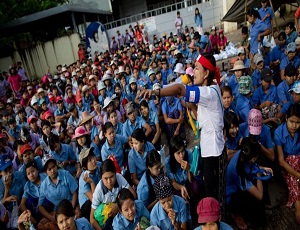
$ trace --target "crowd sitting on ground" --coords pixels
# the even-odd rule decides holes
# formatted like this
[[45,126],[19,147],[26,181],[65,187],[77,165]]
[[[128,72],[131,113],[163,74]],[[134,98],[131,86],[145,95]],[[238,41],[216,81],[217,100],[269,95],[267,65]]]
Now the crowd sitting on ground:
[[[216,44],[214,39],[216,28],[212,28],[210,36],[196,32],[179,37],[175,35],[164,36],[152,44],[144,43],[143,39],[121,43],[117,47],[103,53],[97,53],[91,58],[84,58],[69,65],[57,65],[57,73],[52,77],[49,69],[39,82],[35,79],[29,80],[21,62],[0,75],[0,93],[1,130],[0,137],[0,229],[17,227],[22,230],[34,226],[39,229],[145,229],[151,226],[155,229],[233,229],[222,221],[231,216],[239,229],[247,229],[247,222],[261,226],[266,222],[265,205],[270,203],[267,187],[270,177],[284,177],[289,191],[288,206],[294,205],[296,220],[300,222],[300,197],[299,193],[300,165],[300,144],[298,140],[300,121],[300,88],[299,67],[300,37],[291,35],[295,29],[293,23],[287,23],[285,32],[278,35],[278,45],[271,50],[269,42],[263,42],[262,53],[258,52],[258,40],[252,38],[249,44],[247,37],[266,36],[269,30],[269,25],[260,26],[263,31],[257,32],[257,23],[264,23],[268,17],[261,17],[252,9],[246,14],[251,25],[249,34],[247,28],[242,28],[243,40],[238,50],[238,57],[232,60],[231,76],[228,80],[221,79],[213,55],[226,47],[223,31],[218,31],[224,42]],[[196,175],[190,168],[195,161],[193,151],[186,148],[190,138],[186,135],[187,111],[198,121],[201,129],[200,146],[202,156],[201,173]],[[169,155],[165,156],[162,150],[162,134],[165,134]],[[189,80],[186,86],[179,84],[181,75],[186,75]],[[262,0],[263,8],[266,0]]]

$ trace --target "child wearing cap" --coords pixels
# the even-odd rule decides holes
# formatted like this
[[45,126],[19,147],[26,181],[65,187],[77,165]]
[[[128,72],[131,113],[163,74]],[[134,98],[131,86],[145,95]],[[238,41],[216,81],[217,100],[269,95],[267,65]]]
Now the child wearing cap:
[[18,140],[20,138],[20,134],[21,128],[20,126],[16,124],[16,122],[15,118],[11,117],[8,119],[8,123],[9,127],[8,133],[13,139]]
[[250,60],[251,59],[247,58],[246,53],[246,48],[242,47],[239,47],[238,50],[238,54],[239,60],[243,61],[244,65],[246,68],[250,68]]
[[90,108],[93,100],[94,100],[94,98],[93,94],[90,93],[90,87],[86,85],[84,85],[82,89],[83,96],[82,98],[82,102],[85,107]]
[[187,222],[187,212],[186,205],[184,199],[178,196],[172,194],[172,187],[167,176],[161,174],[155,178],[155,181],[153,186],[156,197],[158,201],[153,208],[150,214],[150,225],[159,227],[161,230],[180,229],[188,229]]
[[134,102],[136,98],[138,89],[137,86],[137,80],[135,78],[131,77],[129,80],[128,91],[127,89],[127,94],[126,96],[129,101]]
[[289,101],[282,106],[280,111],[278,115],[278,116],[280,119],[284,118],[284,115],[286,115],[289,108],[292,104],[300,104],[300,81],[296,81],[292,86],[290,90],[288,92],[292,95],[292,99],[293,100]]
[[98,98],[101,106],[103,107],[104,105],[104,101],[106,97],[106,87],[102,81],[99,81],[98,84],[99,97]]
[[132,194],[136,197],[136,193],[121,174],[116,173],[116,168],[112,160],[107,159],[102,162],[101,168],[101,180],[97,185],[93,194],[92,201],[90,220],[91,225],[96,229],[100,229],[100,226],[96,219],[95,220],[94,214],[98,207],[102,204],[109,204],[110,212],[109,217],[106,223],[111,228],[112,221],[115,216],[118,212],[118,207],[116,203],[118,195],[121,189],[125,188],[129,189]]
[[[239,229],[248,229],[244,219],[245,218],[258,226],[263,226],[266,220],[265,215],[264,205],[262,201],[263,199],[263,185],[262,180],[266,179],[271,177],[273,173],[272,169],[259,166],[256,165],[255,162],[260,153],[261,148],[258,141],[254,138],[246,137],[241,141],[241,149],[234,156],[229,163],[227,170],[226,185],[226,199],[229,211]],[[265,173],[269,177],[262,177]],[[256,171],[262,169],[262,171]]]
[[239,90],[238,88],[239,93],[237,97],[236,104],[236,112],[240,119],[240,123],[246,122],[248,120],[248,116],[250,111],[254,106],[252,96],[252,80],[250,76],[243,76],[240,78],[239,85]]
[[41,160],[40,156],[35,156],[34,152],[32,148],[29,144],[23,144],[25,145],[18,146],[18,150],[20,153],[21,159],[23,164],[22,164],[18,170],[24,173],[24,178],[26,178],[26,166],[29,162],[34,161],[37,166],[39,172],[42,172],[43,170],[42,160]]
[[290,64],[291,64],[297,69],[300,64],[300,59],[296,54],[296,44],[293,42],[292,42],[287,45],[286,52],[287,54],[282,59],[280,63],[280,76],[282,81],[284,80],[285,74],[285,69],[289,63]]
[[164,85],[167,85],[167,76],[172,73],[172,69],[168,66],[168,62],[167,59],[162,59],[161,63],[162,63],[161,75],[163,82]]
[[296,79],[297,70],[291,63],[287,65],[284,70],[284,79],[277,87],[277,93],[279,100],[279,104],[282,106],[289,101],[292,101],[292,98],[288,91],[293,84]]
[[267,125],[263,124],[262,114],[260,110],[256,109],[251,109],[249,113],[248,120],[240,125],[239,129],[243,137],[243,138],[251,136],[252,137],[256,138],[261,147],[261,153],[265,156],[259,156],[260,160],[261,158],[263,162],[266,162],[265,157],[267,157],[268,159],[267,163],[268,162],[269,163],[275,159],[274,151],[272,141],[270,129]]
[[256,66],[256,67],[252,74],[252,79],[253,89],[255,90],[261,85],[260,76],[261,72],[264,67],[264,60],[262,54],[258,53],[254,56],[253,60]]
[[274,137],[276,148],[278,153],[279,165],[285,169],[283,173],[284,177],[286,181],[289,193],[288,201],[286,206],[291,207],[294,203],[295,209],[295,216],[298,223],[300,220],[300,206],[299,185],[298,181],[300,177],[300,166],[299,162],[300,142],[294,140],[298,140],[299,135],[300,113],[300,104],[294,104],[289,107],[286,116],[286,122],[282,123],[275,131]]
[[228,86],[231,88],[233,96],[234,96],[236,99],[239,93],[238,91],[239,85],[239,81],[241,77],[245,75],[245,70],[246,72],[247,68],[244,64],[242,60],[237,60],[234,64],[234,66],[230,71],[235,73],[229,78],[228,82]]
[[78,200],[82,215],[89,220],[90,218],[91,207],[92,197],[96,187],[99,182],[101,178],[101,174],[100,170],[101,164],[96,158],[93,148],[85,148],[83,149],[82,149],[79,155],[79,161],[83,170],[80,176],[79,181]]
[[37,208],[38,202],[38,200],[40,196],[40,186],[43,181],[46,177],[47,175],[39,170],[38,166],[35,161],[31,161],[26,164],[25,169],[25,174],[27,179],[28,179],[24,187],[24,191],[21,202],[20,207],[20,211],[23,212],[26,210],[30,210],[31,214],[30,221],[35,225],[40,221],[41,215]]
[[205,197],[207,198],[203,198],[197,205],[198,223],[201,225],[194,229],[195,230],[233,230],[229,225],[221,221],[220,205],[218,201],[215,198],[211,197]]
[[61,96],[57,96],[59,97],[56,97],[56,102],[57,108],[54,113],[55,121],[56,122],[60,122],[64,125],[62,126],[65,127],[67,120],[70,117],[71,113],[69,113],[65,107],[63,99]]

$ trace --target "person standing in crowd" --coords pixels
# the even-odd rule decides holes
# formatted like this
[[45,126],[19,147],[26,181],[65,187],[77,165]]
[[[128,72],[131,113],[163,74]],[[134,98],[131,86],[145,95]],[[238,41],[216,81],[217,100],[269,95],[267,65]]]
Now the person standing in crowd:
[[194,22],[195,20],[196,26],[196,30],[200,33],[198,34],[203,35],[203,24],[202,15],[197,7],[195,10]]
[[260,17],[262,21],[263,22],[267,25],[266,26],[272,30],[272,21],[273,17],[274,17],[272,8],[269,6],[268,5],[268,0],[261,0],[261,4],[262,6],[259,10]]
[[181,38],[182,31],[183,27],[183,20],[180,15],[180,11],[177,11],[177,16],[175,20],[175,22],[176,34],[179,35],[177,36]]
[[80,44],[78,44],[78,53],[77,51],[78,55],[78,58],[81,63],[85,58],[85,49],[84,51],[83,46],[80,42]]
[[112,54],[116,53],[116,52],[119,48],[119,44],[118,43],[115,39],[115,37],[113,34],[112,39],[110,45],[110,50]]
[[18,74],[22,77],[22,81],[27,81],[28,79],[26,71],[22,66],[22,63],[19,61],[18,60],[16,68],[18,72]]

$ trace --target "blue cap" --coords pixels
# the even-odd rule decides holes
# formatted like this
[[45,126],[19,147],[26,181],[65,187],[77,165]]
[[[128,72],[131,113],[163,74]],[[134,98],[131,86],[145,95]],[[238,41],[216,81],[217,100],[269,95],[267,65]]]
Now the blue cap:
[[3,171],[8,167],[14,164],[12,162],[8,155],[4,154],[2,155],[0,155],[0,171]]

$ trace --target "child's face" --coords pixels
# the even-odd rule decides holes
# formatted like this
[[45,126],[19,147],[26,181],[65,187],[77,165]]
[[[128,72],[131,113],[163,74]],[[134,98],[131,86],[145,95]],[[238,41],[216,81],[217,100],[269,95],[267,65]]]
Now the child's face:
[[230,93],[230,92],[225,91],[222,96],[222,100],[224,108],[227,109],[229,108],[233,100],[233,97]]
[[239,59],[243,61],[244,61],[246,56],[244,55],[246,54],[241,54],[243,53],[239,54]]
[[104,185],[108,190],[112,190],[116,181],[116,174],[112,172],[105,172],[104,174],[103,172],[101,179],[102,177],[102,181]]
[[264,62],[262,61],[260,62],[256,65],[258,70],[261,71],[262,70],[264,66]]
[[33,151],[29,151],[31,150],[27,151],[24,153],[23,154],[23,160],[25,163],[26,164],[33,160],[34,159],[34,155]]
[[295,104],[296,104],[300,103],[300,93],[295,93],[293,90],[292,92],[292,97]]
[[234,72],[234,73],[237,79],[238,82],[243,73],[242,70],[237,70],[235,71]]
[[231,138],[235,138],[238,132],[239,128],[238,126],[234,126],[232,123],[231,126],[229,130],[229,133],[228,133]]
[[288,35],[293,31],[291,29],[288,25],[285,29],[285,33]]
[[130,87],[132,91],[135,91],[137,87],[136,83],[132,83],[131,85],[130,83]]
[[269,89],[271,82],[267,82],[263,80],[261,80],[261,82],[263,90],[265,90]]
[[294,82],[296,78],[296,76],[285,76],[285,79],[288,85],[292,85]]
[[35,182],[38,176],[38,170],[35,168],[31,166],[32,167],[27,168],[26,170],[26,174],[29,181],[34,182]]
[[248,34],[242,33],[242,39],[245,40],[247,38]]
[[296,52],[289,52],[287,56],[288,56],[289,61],[293,60],[296,55]]
[[116,112],[112,112],[114,113],[111,113],[109,118],[111,123],[114,125],[116,125],[118,120]]

